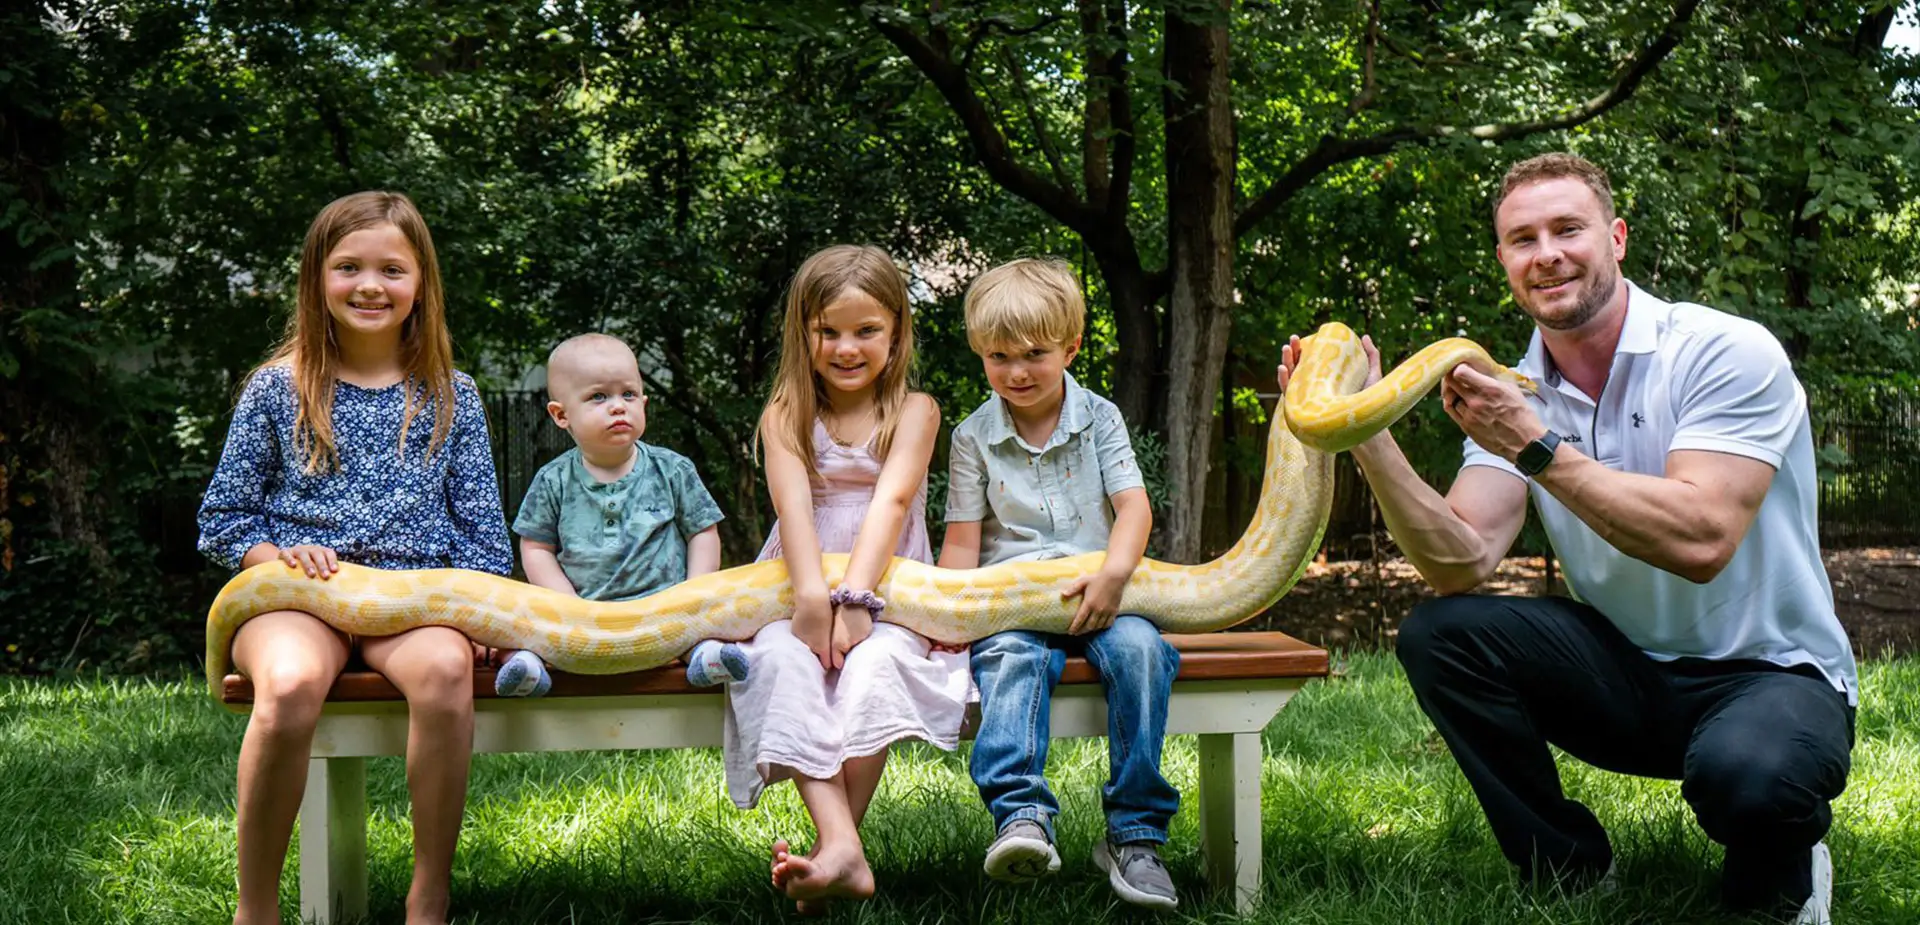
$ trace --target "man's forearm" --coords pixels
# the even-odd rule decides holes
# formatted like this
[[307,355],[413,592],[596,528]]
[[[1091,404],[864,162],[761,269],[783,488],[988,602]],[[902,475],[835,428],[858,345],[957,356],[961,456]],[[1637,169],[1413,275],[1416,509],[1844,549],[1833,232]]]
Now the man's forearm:
[[1489,563],[1505,551],[1488,552],[1486,540],[1454,511],[1446,499],[1419,476],[1391,436],[1385,431],[1353,449],[1353,457],[1365,476],[1395,544],[1425,580],[1442,594],[1464,592],[1482,583],[1490,572]]
[[1718,574],[1738,544],[1746,522],[1730,523],[1725,506],[1709,503],[1699,485],[1673,478],[1612,470],[1563,444],[1536,481],[1615,549],[1627,555],[1701,584]]

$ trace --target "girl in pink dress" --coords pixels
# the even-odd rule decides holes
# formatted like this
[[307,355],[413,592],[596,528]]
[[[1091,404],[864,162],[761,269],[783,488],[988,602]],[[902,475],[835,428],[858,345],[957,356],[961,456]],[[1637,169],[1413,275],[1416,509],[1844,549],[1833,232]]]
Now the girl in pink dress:
[[[808,912],[830,899],[865,899],[875,888],[857,829],[882,774],[891,742],[916,737],[948,751],[956,748],[969,685],[965,653],[934,651],[924,637],[885,621],[885,603],[872,592],[894,555],[931,562],[924,514],[926,473],[940,421],[932,398],[908,389],[913,330],[905,280],[887,253],[873,247],[839,246],[819,252],[802,265],[789,289],[780,370],[758,429],[778,520],[759,559],[785,558],[796,602],[792,620],[769,624],[748,644],[749,678],[730,687],[724,741],[729,793],[739,807],[751,808],[766,784],[793,778],[819,834],[811,853],[791,855],[784,839],[773,847],[772,881]],[[821,553],[851,553],[843,582],[831,589],[823,578]]]

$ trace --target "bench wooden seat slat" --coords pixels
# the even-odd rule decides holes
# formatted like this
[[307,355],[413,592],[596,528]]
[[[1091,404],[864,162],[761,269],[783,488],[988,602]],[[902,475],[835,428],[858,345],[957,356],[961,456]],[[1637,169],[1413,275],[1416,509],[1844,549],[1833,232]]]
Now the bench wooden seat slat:
[[[1192,635],[1167,634],[1165,638],[1182,654],[1180,681],[1325,677],[1328,672],[1328,653],[1279,632],[1232,632]],[[714,693],[714,689],[689,686],[679,665],[617,675],[577,675],[554,671],[550,696],[615,696]],[[343,672],[328,693],[329,703],[399,701],[402,696],[384,676],[365,668]],[[230,674],[224,680],[223,699],[227,704],[242,705],[254,702],[251,682],[239,674]],[[1061,684],[1097,684],[1097,675],[1084,657],[1068,658]],[[475,670],[474,693],[475,699],[494,699],[492,667]]]

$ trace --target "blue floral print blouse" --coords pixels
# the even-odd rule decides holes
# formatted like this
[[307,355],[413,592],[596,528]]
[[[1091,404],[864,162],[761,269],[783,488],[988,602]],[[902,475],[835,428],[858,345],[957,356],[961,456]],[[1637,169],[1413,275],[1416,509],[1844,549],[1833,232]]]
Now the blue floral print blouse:
[[374,390],[336,381],[332,414],[338,469],[308,474],[294,436],[297,403],[289,367],[268,365],[252,376],[235,409],[226,444],[199,512],[200,550],[220,565],[237,570],[246,551],[264,541],[283,547],[310,543],[332,548],[341,560],[382,569],[461,568],[506,575],[512,570],[512,559],[480,395],[470,376],[455,372],[456,413],[444,443],[430,459],[427,454],[434,423],[435,403],[427,401],[408,430],[404,459],[397,450],[407,396],[402,384]]

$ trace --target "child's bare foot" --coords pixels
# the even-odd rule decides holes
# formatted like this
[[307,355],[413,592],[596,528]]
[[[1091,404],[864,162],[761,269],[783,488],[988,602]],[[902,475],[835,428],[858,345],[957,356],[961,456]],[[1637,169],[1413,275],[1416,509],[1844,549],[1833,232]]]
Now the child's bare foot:
[[[775,888],[785,892],[787,882],[792,876],[788,861],[790,854],[788,842],[780,840],[774,844],[772,878]],[[796,902],[795,909],[796,913],[803,916],[814,917],[826,915],[830,909],[829,901],[824,900],[801,900]]]
[[771,881],[775,889],[785,892],[786,888],[786,883],[789,877],[788,862],[790,857],[789,844],[785,839],[779,839],[772,845],[772,859],[770,867]]
[[857,842],[842,846],[817,846],[813,857],[787,855],[784,890],[789,897],[801,902],[834,899],[864,900],[873,897],[875,886],[872,872]]

